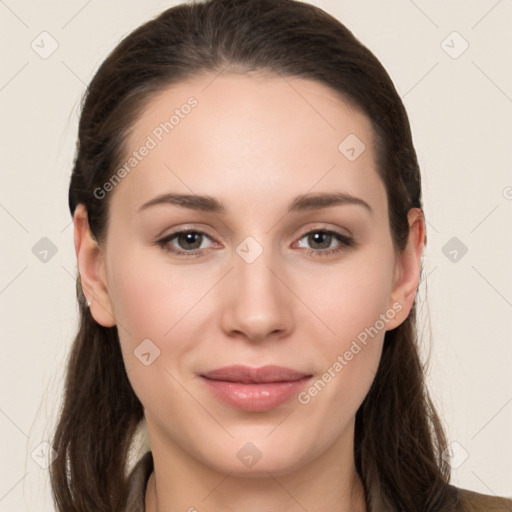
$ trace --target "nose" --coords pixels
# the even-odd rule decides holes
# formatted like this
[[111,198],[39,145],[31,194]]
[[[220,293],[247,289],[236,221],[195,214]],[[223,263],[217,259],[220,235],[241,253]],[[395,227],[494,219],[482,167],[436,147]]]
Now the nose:
[[272,257],[270,250],[265,250],[253,261],[244,255],[234,254],[233,261],[234,267],[225,280],[223,293],[225,298],[222,305],[222,327],[227,336],[243,338],[251,342],[261,342],[270,338],[274,339],[288,336],[293,328],[293,309],[294,295],[287,285],[286,273],[282,266],[277,266],[277,259]]

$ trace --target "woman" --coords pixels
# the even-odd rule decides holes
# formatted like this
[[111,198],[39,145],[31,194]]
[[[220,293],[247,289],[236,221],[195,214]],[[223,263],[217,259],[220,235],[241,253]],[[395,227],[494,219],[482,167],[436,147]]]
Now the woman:
[[[426,390],[416,344],[415,303],[425,238],[419,169],[405,109],[387,73],[375,57],[338,21],[312,5],[288,0],[215,0],[173,7],[127,36],[104,62],[88,88],[80,120],[78,148],[69,193],[79,271],[77,286],[81,320],[69,362],[63,411],[52,443],[60,455],[50,468],[54,498],[59,511],[268,510],[363,511],[427,511],[512,510],[512,500],[485,496],[450,486],[444,432]],[[138,429],[146,425],[150,448],[127,476],[130,451],[136,447]]]

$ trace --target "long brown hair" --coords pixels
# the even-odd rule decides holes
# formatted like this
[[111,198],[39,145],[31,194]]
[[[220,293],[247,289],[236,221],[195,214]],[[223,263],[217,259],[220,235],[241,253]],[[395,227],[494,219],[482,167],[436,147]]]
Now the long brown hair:
[[[132,32],[116,47],[100,67],[86,91],[80,119],[77,150],[69,191],[69,205],[72,216],[78,203],[85,204],[91,232],[97,241],[103,241],[107,230],[109,197],[100,198],[93,193],[113,175],[123,158],[127,132],[156,92],[201,72],[262,70],[281,75],[312,79],[327,85],[371,120],[375,139],[378,171],[387,191],[390,230],[396,251],[404,250],[409,231],[407,213],[411,207],[422,208],[420,173],[407,115],[390,77],[375,56],[337,20],[317,7],[293,0],[214,0],[174,6]],[[116,327],[106,328],[95,322],[87,308],[78,275],[77,292],[80,309],[80,324],[69,358],[62,409],[52,443],[59,456],[49,468],[53,495],[59,512],[122,511],[126,503],[128,454],[144,411],[126,376]],[[381,361],[371,389],[357,412],[354,445],[356,467],[365,488],[369,509],[373,508],[369,496],[377,496],[392,510],[414,512],[451,510],[455,499],[449,480],[449,467],[441,455],[447,446],[443,430],[424,384],[424,371],[417,350],[416,303],[402,325],[386,333]]]

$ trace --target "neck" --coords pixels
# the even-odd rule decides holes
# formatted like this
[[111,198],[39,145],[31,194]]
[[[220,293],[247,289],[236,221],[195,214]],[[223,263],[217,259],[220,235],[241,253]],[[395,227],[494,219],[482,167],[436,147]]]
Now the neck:
[[[152,443],[152,448],[155,471],[150,476],[146,491],[146,512],[161,512],[171,510],[179,510],[191,512],[213,512],[219,510],[230,512],[240,511],[249,512],[304,512],[304,510],[314,510],[318,512],[366,512],[364,488],[355,468],[353,454],[353,430],[346,440],[341,439],[315,459],[293,470],[282,473],[266,472],[257,476],[249,476],[242,474],[219,472],[194,458],[175,445]],[[340,451],[341,447],[349,448]]]

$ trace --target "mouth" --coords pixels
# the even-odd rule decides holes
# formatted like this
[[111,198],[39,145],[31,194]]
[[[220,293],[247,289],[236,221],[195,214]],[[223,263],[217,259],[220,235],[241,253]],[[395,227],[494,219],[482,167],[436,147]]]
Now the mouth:
[[258,368],[252,368],[241,364],[212,370],[200,376],[215,397],[231,407],[247,411],[265,411],[273,409],[286,402],[299,393],[312,376],[312,374],[308,374],[283,367],[270,365]]

